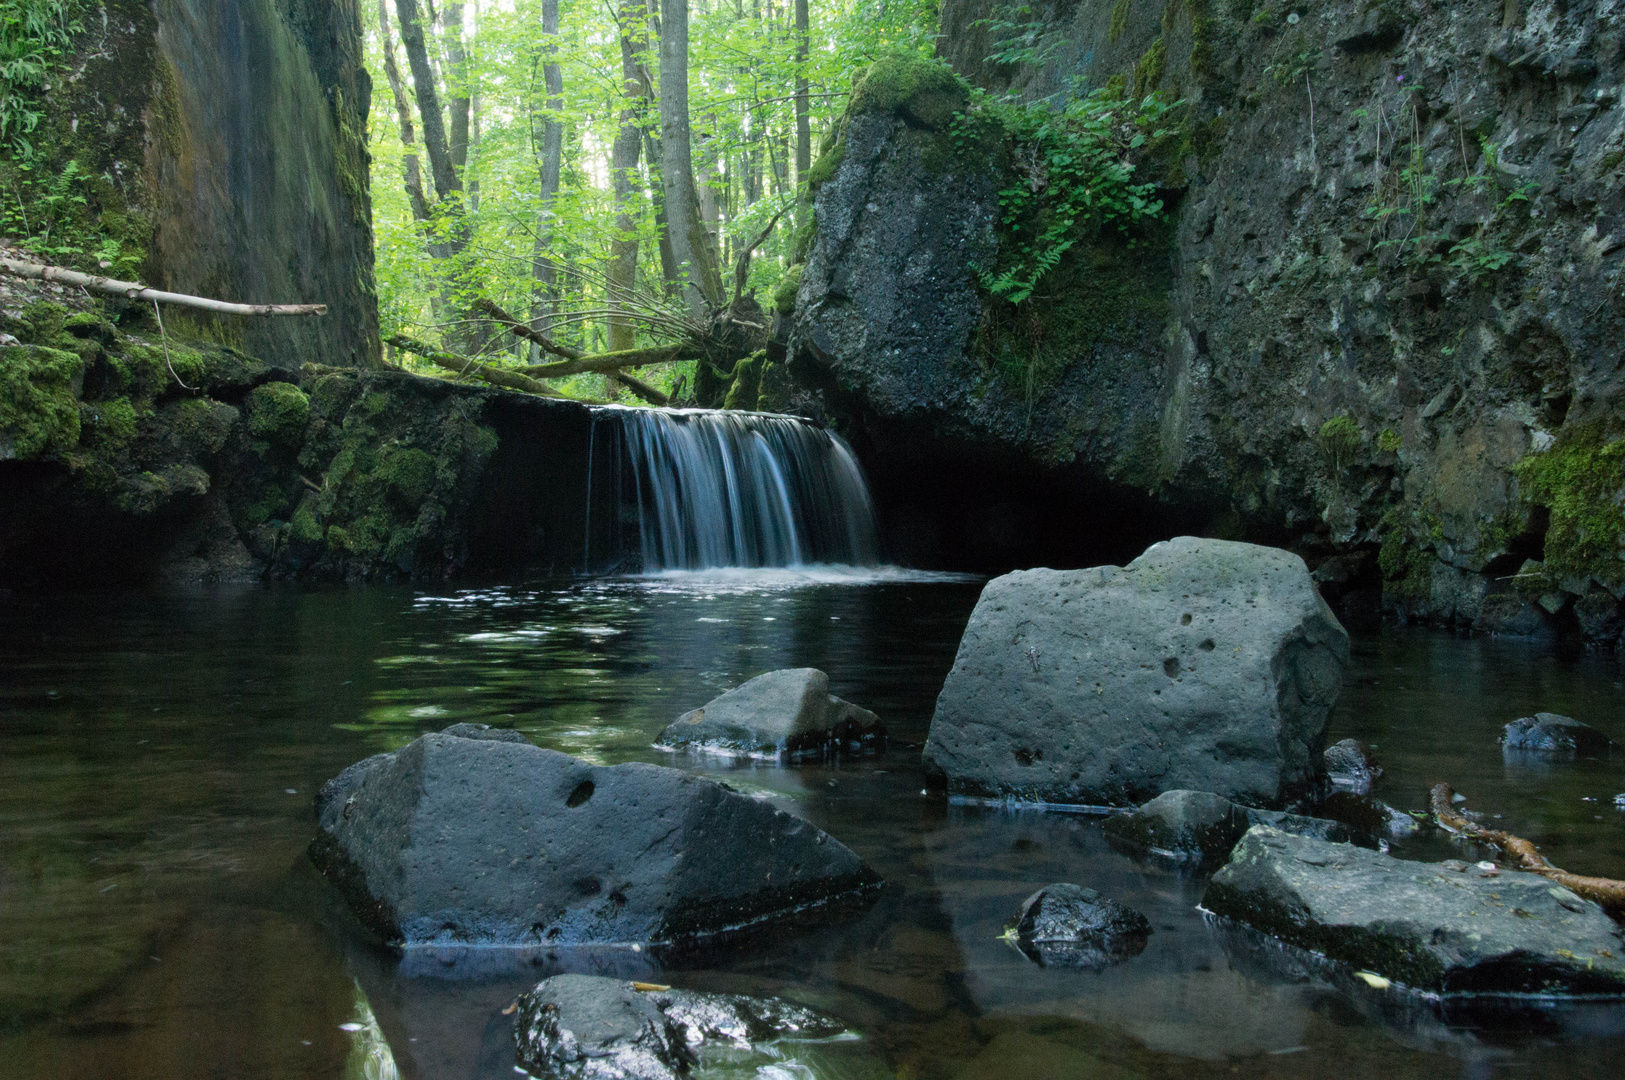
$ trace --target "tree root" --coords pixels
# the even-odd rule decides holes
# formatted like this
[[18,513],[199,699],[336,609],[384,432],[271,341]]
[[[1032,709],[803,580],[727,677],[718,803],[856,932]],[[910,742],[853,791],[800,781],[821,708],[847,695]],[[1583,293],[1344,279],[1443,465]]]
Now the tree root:
[[1625,922],[1625,881],[1578,875],[1554,866],[1542,856],[1532,842],[1499,830],[1490,829],[1468,819],[1452,806],[1453,789],[1447,783],[1439,783],[1432,788],[1430,795],[1431,810],[1440,827],[1453,834],[1499,847],[1517,861],[1518,869],[1537,874],[1566,887],[1580,896],[1598,904],[1616,921]]

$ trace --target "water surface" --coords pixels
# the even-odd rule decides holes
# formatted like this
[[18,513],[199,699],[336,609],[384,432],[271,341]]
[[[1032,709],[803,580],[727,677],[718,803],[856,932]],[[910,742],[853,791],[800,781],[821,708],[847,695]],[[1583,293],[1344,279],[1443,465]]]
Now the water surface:
[[[1595,1076],[1611,1074],[1625,1046],[1625,1004],[1543,1007],[1487,1017],[1406,1005],[1203,920],[1194,909],[1204,883],[1130,860],[1106,846],[1092,817],[955,807],[923,794],[917,752],[791,769],[666,756],[648,745],[669,720],[756,673],[792,664],[823,667],[836,694],[879,712],[899,738],[920,743],[979,584],[837,570],[724,573],[451,590],[223,588],[184,594],[13,598],[0,603],[0,1077],[360,1077],[389,1057],[405,1077],[513,1077],[505,1005],[537,979],[563,968],[610,971],[698,989],[783,993],[846,1018],[865,1038],[842,1044],[779,1047],[780,1060],[709,1061],[707,1074],[762,1077]],[[716,774],[826,828],[869,860],[889,884],[872,911],[847,923],[669,963],[623,950],[568,952],[534,966],[427,953],[399,960],[360,937],[305,860],[315,788],[352,761],[463,719],[519,729],[541,744],[599,762],[654,761]],[[1562,658],[1539,646],[1392,629],[1360,639],[1330,734],[1373,741],[1388,772],[1379,793],[1399,807],[1421,810],[1429,782],[1446,778],[1503,827],[1536,840],[1555,862],[1579,871],[1625,877],[1625,816],[1612,803],[1625,786],[1621,760],[1538,767],[1504,763],[1494,739],[1502,723],[1537,709],[1565,712],[1622,735],[1619,663],[1609,655]],[[1145,954],[1101,973],[1040,969],[998,938],[1024,896],[1057,879],[1093,886],[1144,911],[1156,928]],[[1455,851],[1424,839],[1395,853],[1441,858]]]

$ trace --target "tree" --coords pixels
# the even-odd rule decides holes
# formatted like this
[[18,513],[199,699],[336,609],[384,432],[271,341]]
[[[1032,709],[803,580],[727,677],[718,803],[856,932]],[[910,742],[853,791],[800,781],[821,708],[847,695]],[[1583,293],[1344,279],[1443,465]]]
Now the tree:
[[688,82],[689,42],[689,0],[667,0],[663,11],[660,44],[660,98],[662,170],[666,222],[682,296],[692,316],[698,321],[722,306],[723,297],[717,257],[700,216],[693,171]]

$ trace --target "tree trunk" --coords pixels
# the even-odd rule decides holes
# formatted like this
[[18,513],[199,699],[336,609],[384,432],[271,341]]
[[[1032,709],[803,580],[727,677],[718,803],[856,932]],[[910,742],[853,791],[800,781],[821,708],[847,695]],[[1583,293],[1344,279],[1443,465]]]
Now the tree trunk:
[[696,318],[707,318],[709,310],[722,306],[722,288],[715,255],[699,213],[695,187],[688,106],[688,0],[668,0],[662,13],[660,48],[660,98],[662,173],[667,230],[685,304]]
[[443,9],[442,20],[446,65],[446,91],[449,98],[450,128],[448,149],[453,168],[460,174],[467,167],[471,110],[470,80],[463,38],[463,0],[450,0]]
[[809,55],[809,15],[808,0],[795,0],[796,64],[795,96],[794,107],[796,131],[796,150],[795,154],[796,180],[798,186],[805,186],[811,165],[811,153],[809,84],[805,74]]
[[409,104],[405,93],[403,79],[396,60],[390,29],[387,0],[378,0],[378,16],[385,71],[391,90],[396,110],[402,145],[406,148],[402,162],[403,182],[415,221],[426,222],[430,215],[428,203],[423,190],[419,159],[414,147],[415,141],[414,126]]
[[558,118],[563,108],[562,72],[557,60],[558,0],[543,0],[543,55],[548,58],[542,67],[547,94],[539,158],[541,208],[536,226],[532,268],[535,285],[531,307],[531,327],[539,332],[547,332],[558,288],[556,264],[548,255],[553,233],[554,205],[559,190],[562,164],[564,125]]
[[[647,13],[643,0],[624,0],[619,12],[623,86],[626,102],[620,114],[620,128],[612,148],[611,166],[616,208],[616,233],[611,241],[606,300],[612,311],[621,311],[635,288],[639,245],[633,208],[640,186],[637,167],[644,134],[640,124],[640,104],[646,99],[648,78],[642,62],[648,43]],[[622,314],[612,314],[608,321],[608,348],[615,352],[635,347],[635,325]]]
[[449,153],[446,133],[434,77],[430,64],[417,0],[395,0],[402,42],[407,54],[420,114],[425,149],[429,159],[431,175],[438,198],[443,200],[453,192],[460,192],[461,184]]

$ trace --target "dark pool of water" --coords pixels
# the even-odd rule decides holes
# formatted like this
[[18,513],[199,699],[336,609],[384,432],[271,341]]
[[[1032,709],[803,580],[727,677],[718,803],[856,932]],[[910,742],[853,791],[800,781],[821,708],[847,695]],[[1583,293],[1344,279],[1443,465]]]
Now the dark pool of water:
[[[1194,909],[1204,883],[1131,861],[1106,846],[1094,818],[956,807],[923,795],[917,754],[791,769],[672,759],[650,749],[651,737],[676,715],[755,673],[791,664],[824,667],[837,693],[881,713],[899,737],[920,742],[978,585],[940,582],[772,584],[740,580],[566,583],[435,593],[406,589],[223,588],[181,595],[27,598],[0,601],[0,1077],[374,1077],[391,1057],[403,1077],[514,1077],[505,1006],[537,978],[566,967],[623,972],[691,988],[784,993],[839,1014],[865,1035],[852,1043],[781,1048],[781,1061],[711,1062],[712,1076],[803,1077],[1612,1076],[1625,1049],[1625,1004],[1465,1015],[1406,1005],[1204,921]],[[462,719],[518,728],[541,744],[605,763],[651,759],[720,775],[820,824],[868,859],[889,883],[877,906],[855,921],[664,965],[645,954],[564,954],[535,968],[419,954],[402,963],[358,938],[305,860],[315,788],[350,762]],[[1610,656],[1559,657],[1539,646],[1390,630],[1360,639],[1330,734],[1373,741],[1389,773],[1379,793],[1400,807],[1421,809],[1429,782],[1447,778],[1480,809],[1574,870],[1625,877],[1625,816],[1612,803],[1625,784],[1621,760],[1535,768],[1504,763],[1494,739],[1502,723],[1539,708],[1572,714],[1622,736],[1620,665]],[[1025,895],[1057,879],[1094,886],[1146,912],[1156,929],[1144,954],[1101,974],[1037,968],[998,937]],[[1410,855],[1444,855],[1420,841]]]

